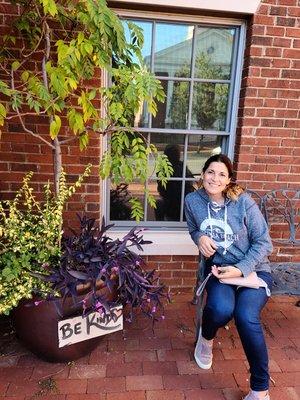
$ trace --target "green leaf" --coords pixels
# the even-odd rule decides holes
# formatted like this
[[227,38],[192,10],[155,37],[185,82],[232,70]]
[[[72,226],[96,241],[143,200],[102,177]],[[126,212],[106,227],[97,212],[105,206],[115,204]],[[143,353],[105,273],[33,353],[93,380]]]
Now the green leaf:
[[21,75],[21,77],[23,81],[23,82],[27,82],[27,81],[29,77],[29,71],[25,70]]
[[87,54],[92,54],[93,50],[93,48],[92,44],[91,44],[87,42],[84,43],[84,48]]
[[12,64],[12,70],[15,71],[19,68],[20,64],[20,62],[18,61],[14,61]]
[[5,118],[7,113],[6,109],[4,105],[0,103],[0,117],[4,118],[3,119]]
[[53,120],[50,125],[50,136],[53,141],[57,136],[60,130],[61,126],[61,120],[59,116],[55,115]]
[[134,197],[129,200],[129,202],[131,206],[131,217],[137,221],[138,222],[140,222],[143,218],[144,215],[143,206],[140,201],[136,198]]
[[78,44],[79,44],[83,41],[85,37],[83,32],[81,30],[78,35],[77,40]]

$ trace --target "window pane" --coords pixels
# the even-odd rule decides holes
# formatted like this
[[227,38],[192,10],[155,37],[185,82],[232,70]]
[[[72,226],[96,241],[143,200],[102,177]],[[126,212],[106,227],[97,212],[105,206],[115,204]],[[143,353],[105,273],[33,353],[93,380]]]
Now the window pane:
[[225,130],[226,120],[226,114],[229,91],[229,84],[209,83],[195,83],[193,93],[192,120],[192,128],[196,129],[221,131]]
[[137,113],[136,113],[133,126],[136,127],[149,127],[149,114],[147,110],[147,105],[144,101]]
[[157,128],[185,129],[187,128],[188,110],[190,86],[189,82],[169,81],[161,81],[162,85],[166,94],[166,98],[164,103],[158,103],[158,111],[156,116],[152,120],[152,127]]
[[155,74],[157,75],[169,77],[185,77],[190,76],[191,64],[192,40],[193,36],[194,26],[190,25],[176,24],[160,23],[156,24],[155,39],[154,70]]
[[[152,36],[152,29],[153,23],[151,22],[147,22],[135,20],[130,20],[138,26],[143,30],[144,40],[144,42],[143,47],[141,51],[143,60],[149,69],[150,69],[151,63],[151,58]],[[125,36],[126,36],[127,41],[130,41],[130,36],[128,27],[126,23],[124,23]],[[135,57],[133,60],[137,63],[139,63],[138,59]]]
[[201,174],[202,168],[207,158],[214,154],[218,154],[221,153],[221,146],[222,136],[210,135],[189,135],[188,143],[187,156],[187,166],[193,176],[198,180]]
[[235,29],[223,29],[198,27],[196,35],[196,42],[195,77],[205,79],[230,79],[232,53],[235,33]]
[[149,185],[150,193],[157,199],[156,209],[152,210],[148,204],[148,221],[180,221],[181,194],[182,192],[182,180],[173,180],[168,182],[166,188],[163,188],[160,182],[154,181],[150,182]]
[[113,185],[111,186],[110,195],[110,221],[119,220],[117,221],[126,220],[130,220],[135,221],[130,216],[131,210],[131,206],[129,202],[131,197],[136,197],[141,203],[144,209],[144,188],[142,184],[138,182],[127,185],[125,184],[121,184],[117,186]]
[[[167,155],[174,168],[174,173],[173,177],[182,177],[184,146],[185,135],[181,134],[154,133],[153,133],[151,133],[151,137],[150,139],[151,143],[155,145],[161,155],[163,153]],[[155,178],[154,161],[151,157],[148,163],[148,177]]]

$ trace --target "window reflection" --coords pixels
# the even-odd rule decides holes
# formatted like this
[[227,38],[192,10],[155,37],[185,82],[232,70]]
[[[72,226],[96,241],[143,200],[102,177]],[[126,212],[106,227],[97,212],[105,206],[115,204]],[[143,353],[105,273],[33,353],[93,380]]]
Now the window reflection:
[[[151,65],[151,53],[152,39],[152,35],[153,23],[151,22],[147,22],[135,20],[132,20],[133,23],[142,29],[144,38],[144,42],[143,46],[141,50],[142,58],[147,67],[150,69]],[[126,23],[124,23],[124,28],[126,40],[129,42],[131,42],[130,32]],[[139,64],[139,60],[135,57],[134,56],[133,61]]]
[[196,32],[196,43],[195,77],[203,79],[230,79],[231,69],[231,63],[235,31],[234,29],[215,28],[207,27],[202,27],[198,26]]
[[191,124],[194,129],[223,131],[225,130],[227,106],[229,89],[229,85],[216,83],[204,83],[195,83],[193,93],[192,119]]
[[[190,76],[190,72],[192,48],[192,41],[194,29],[194,25],[158,23],[156,25],[155,38],[156,36],[154,59],[154,71],[156,75],[162,76],[175,77],[185,76],[187,75],[182,75],[187,68],[188,70],[188,76]],[[183,72],[182,66],[186,66]]]
[[165,221],[180,221],[182,205],[182,194],[183,186],[184,184],[185,195],[193,191],[194,191],[193,183],[193,179],[189,180],[185,180],[194,177],[191,171],[186,166],[185,171],[181,155],[181,146],[178,144],[169,144],[164,148],[164,153],[168,158],[173,168],[173,174],[170,180],[167,182],[165,188],[158,180],[156,183],[156,188],[153,187],[153,181],[149,184],[149,188],[151,188],[151,192],[157,200],[155,212],[153,213],[148,207],[148,220]]
[[161,82],[167,96],[164,103],[159,103],[157,115],[152,119],[152,128],[162,128],[183,129],[187,128],[188,115],[188,111],[190,84],[189,82],[179,81],[174,81],[170,80],[168,81],[163,81]]

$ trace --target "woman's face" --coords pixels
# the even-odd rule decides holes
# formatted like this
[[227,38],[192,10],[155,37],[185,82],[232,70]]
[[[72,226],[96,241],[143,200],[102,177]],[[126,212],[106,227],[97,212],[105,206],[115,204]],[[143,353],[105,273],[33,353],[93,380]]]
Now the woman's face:
[[204,188],[211,199],[216,201],[221,199],[223,197],[222,193],[230,181],[228,170],[225,164],[221,162],[212,162],[207,169],[202,175],[202,179],[203,179],[202,183]]

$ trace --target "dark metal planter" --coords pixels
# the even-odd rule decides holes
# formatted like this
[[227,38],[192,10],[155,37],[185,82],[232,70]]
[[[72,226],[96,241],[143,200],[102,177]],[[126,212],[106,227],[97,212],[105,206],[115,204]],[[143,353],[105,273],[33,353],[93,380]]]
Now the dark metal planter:
[[[86,355],[95,348],[101,340],[101,336],[59,348],[58,345],[58,321],[63,319],[70,318],[74,316],[81,315],[82,311],[81,307],[74,307],[73,303],[71,298],[67,298],[64,303],[62,308],[63,318],[58,314],[57,309],[53,301],[45,301],[41,302],[37,305],[34,304],[35,299],[20,302],[13,312],[12,317],[18,339],[31,351],[39,357],[50,362],[65,362],[75,360]],[[100,290],[105,292],[110,299],[115,298],[115,293],[110,293],[106,287]]]

